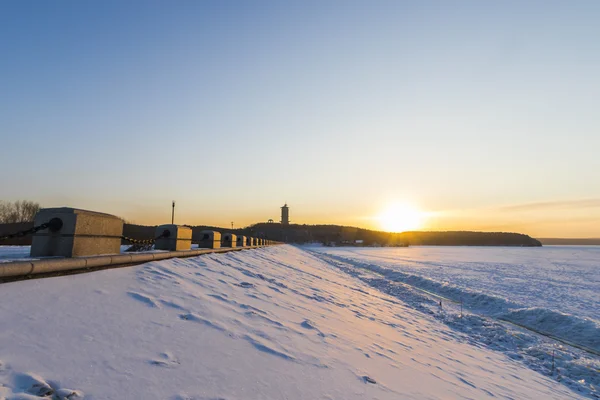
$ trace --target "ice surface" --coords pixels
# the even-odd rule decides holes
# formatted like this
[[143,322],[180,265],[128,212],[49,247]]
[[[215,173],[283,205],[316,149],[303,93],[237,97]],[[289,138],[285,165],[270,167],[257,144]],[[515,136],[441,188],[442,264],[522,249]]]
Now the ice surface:
[[600,320],[600,246],[549,246],[533,248],[519,247],[453,247],[419,246],[404,248],[335,248],[318,246],[310,249],[317,251],[375,265],[418,278],[427,278],[442,285],[480,293],[505,299],[514,304],[557,310],[564,313]]
[[[519,304],[514,299],[555,307],[564,305],[553,296],[557,291],[566,290],[569,297],[581,297],[580,308],[583,303],[594,309],[585,309],[587,314],[595,314],[600,301],[597,262],[594,258],[599,248],[552,248],[546,253],[540,254],[537,248],[529,253],[523,249],[457,248],[424,247],[411,249],[375,248],[334,248],[309,246],[305,248],[312,253],[380,290],[410,303],[416,308],[430,313],[453,328],[468,334],[479,343],[507,353],[538,371],[555,373],[558,379],[569,386],[594,396],[596,387],[600,384],[600,323],[592,318],[562,313],[558,310]],[[573,255],[573,262],[578,264],[575,270],[585,275],[588,280],[577,293],[577,286],[562,282],[568,289],[554,287],[560,279],[552,275],[552,271],[539,271],[550,256],[555,257],[564,266]],[[504,280],[494,267],[502,258],[504,262]],[[538,277],[534,287],[528,288],[527,281],[536,273]],[[552,369],[550,361],[553,351],[556,355],[557,369]],[[550,340],[533,332],[542,333],[562,341]],[[505,323],[510,322],[529,329],[522,329]],[[539,266],[527,271],[526,264]],[[510,260],[515,263],[511,269],[508,264]],[[556,275],[568,275],[564,270]],[[574,280],[581,282],[581,277],[573,277]],[[537,264],[533,260],[537,257],[541,259]],[[497,294],[502,292],[508,299]],[[589,351],[578,351],[583,347]],[[493,263],[486,268],[486,262]]]
[[30,254],[30,246],[0,246],[0,263],[4,262],[13,261],[21,261],[28,258]]
[[587,385],[580,393],[534,370],[507,351],[497,351],[415,303],[411,293],[405,298],[374,289],[366,279],[293,246],[279,246],[239,252],[153,262],[134,267],[101,271],[85,274],[0,284],[0,398],[40,398],[31,391],[52,390],[56,395],[100,399],[361,399],[524,398],[569,399],[593,393]]

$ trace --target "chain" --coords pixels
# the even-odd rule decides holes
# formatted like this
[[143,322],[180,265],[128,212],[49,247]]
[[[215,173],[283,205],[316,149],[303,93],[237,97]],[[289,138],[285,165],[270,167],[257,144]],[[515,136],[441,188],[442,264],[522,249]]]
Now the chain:
[[54,218],[53,219],[43,224],[36,226],[26,230],[24,230],[11,234],[0,236],[0,241],[27,236],[27,235],[34,234],[41,230],[49,228],[52,230],[57,231],[62,228],[62,220]]
[[154,239],[147,239],[145,240],[135,239],[122,235],[121,239],[131,243],[134,244],[125,251],[130,252],[145,251],[150,250],[157,240],[161,238],[170,236],[170,232],[166,229],[162,234],[158,236]]
[[155,239],[142,240],[130,238],[123,235],[120,238],[132,244],[132,245],[124,251],[129,252],[133,252],[146,251],[151,250],[155,242]]
[[122,234],[121,239],[133,244],[154,244],[156,239],[149,239],[145,240],[135,239],[123,235]]

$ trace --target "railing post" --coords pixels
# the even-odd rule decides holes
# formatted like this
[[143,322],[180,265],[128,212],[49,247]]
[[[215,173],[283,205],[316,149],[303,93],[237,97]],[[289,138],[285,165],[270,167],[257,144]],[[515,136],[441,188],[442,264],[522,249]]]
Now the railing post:
[[65,207],[59,208],[48,208],[42,209],[35,215],[34,226],[38,226],[53,220],[60,220],[60,224],[55,224],[34,234],[30,254],[33,257],[57,256],[68,257],[74,257],[120,253],[121,238],[123,231],[123,220],[113,215],[91,211]]
[[161,225],[156,228],[156,235],[155,250],[167,250],[172,251],[187,250],[191,250],[192,235],[192,231],[189,227],[171,224]]

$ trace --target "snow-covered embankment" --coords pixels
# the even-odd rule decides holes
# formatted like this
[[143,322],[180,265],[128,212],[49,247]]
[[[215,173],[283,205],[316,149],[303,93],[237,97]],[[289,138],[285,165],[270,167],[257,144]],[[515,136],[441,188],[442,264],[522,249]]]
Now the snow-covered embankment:
[[0,359],[2,363],[0,397],[25,398],[38,389],[95,399],[135,398],[170,399],[255,399],[374,398],[384,399],[413,398],[480,398],[488,396],[519,398],[572,398],[577,395],[560,384],[529,369],[504,354],[469,344],[464,335],[400,300],[377,291],[365,283],[291,245],[270,248],[154,262],[134,267],[72,276],[2,284],[0,288]]

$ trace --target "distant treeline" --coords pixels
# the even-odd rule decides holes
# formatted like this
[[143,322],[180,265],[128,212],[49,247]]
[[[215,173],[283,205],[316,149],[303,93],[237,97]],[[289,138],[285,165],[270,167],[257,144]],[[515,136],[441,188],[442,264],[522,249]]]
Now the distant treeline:
[[521,246],[536,247],[542,245],[539,241],[524,234],[500,232],[477,232],[463,231],[429,232],[418,231],[398,233],[393,233],[335,225],[284,225],[272,223],[260,223],[244,229],[240,230],[241,234],[247,234],[256,233],[269,239],[293,243],[300,243],[318,242],[328,244],[345,245],[355,244],[359,240],[363,246],[431,245],[462,246]]
[[27,222],[33,222],[35,215],[40,209],[40,204],[32,201],[24,200],[17,200],[19,201],[12,202],[0,201],[0,224],[22,223]]
[[[335,225],[291,225],[285,226],[274,223],[260,223],[244,228],[234,230],[211,226],[190,226],[193,232],[192,241],[199,240],[201,231],[206,229],[222,232],[232,232],[236,234],[253,236],[290,243],[320,243],[338,245],[384,246],[425,245],[468,246],[541,246],[541,242],[524,234],[497,232],[478,232],[460,231],[438,232],[423,232],[419,231],[399,233],[393,233]],[[123,235],[137,239],[153,239],[156,235],[156,226],[148,226],[129,224],[125,223]],[[32,222],[15,224],[0,224],[0,234],[13,232],[32,227]],[[0,245],[26,245],[31,244],[31,236],[0,243]]]
[[462,231],[432,232],[404,232],[399,235],[402,239],[408,241],[409,244],[414,245],[466,246],[519,246],[536,247],[543,246],[541,242],[524,234],[500,232],[484,232]]

